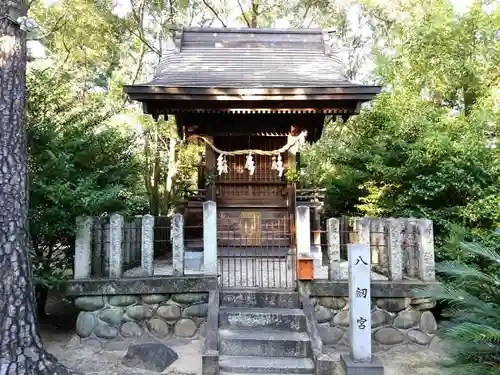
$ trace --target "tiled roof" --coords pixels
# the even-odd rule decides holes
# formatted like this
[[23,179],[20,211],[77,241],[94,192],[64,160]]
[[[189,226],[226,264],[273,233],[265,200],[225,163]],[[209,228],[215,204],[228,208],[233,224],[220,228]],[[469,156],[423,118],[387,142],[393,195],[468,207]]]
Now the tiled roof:
[[180,34],[176,50],[168,51],[161,59],[153,79],[148,86],[208,88],[261,88],[340,87],[351,86],[344,76],[340,61],[331,54],[325,41],[325,33],[319,29],[225,29],[203,28],[184,28]]

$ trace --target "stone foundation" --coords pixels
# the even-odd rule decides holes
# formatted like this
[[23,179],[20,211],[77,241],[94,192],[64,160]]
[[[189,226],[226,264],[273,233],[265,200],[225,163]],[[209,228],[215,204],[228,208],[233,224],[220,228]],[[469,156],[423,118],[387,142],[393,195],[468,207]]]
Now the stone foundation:
[[205,335],[205,329],[208,304],[208,293],[203,291],[198,293],[148,294],[136,295],[78,296],[74,301],[77,308],[81,310],[78,316],[76,324],[76,331],[82,342],[105,344],[111,342],[126,342],[152,338],[158,340],[165,340],[173,337],[182,338],[196,338]]
[[[394,346],[411,344],[423,347],[429,346],[437,329],[437,324],[433,313],[429,310],[435,306],[435,302],[428,298],[372,298],[372,310],[371,314],[372,326],[372,341],[374,350],[390,348]],[[324,345],[337,350],[342,351],[349,347],[349,306],[347,297],[333,297],[323,296],[312,298],[318,330]]]

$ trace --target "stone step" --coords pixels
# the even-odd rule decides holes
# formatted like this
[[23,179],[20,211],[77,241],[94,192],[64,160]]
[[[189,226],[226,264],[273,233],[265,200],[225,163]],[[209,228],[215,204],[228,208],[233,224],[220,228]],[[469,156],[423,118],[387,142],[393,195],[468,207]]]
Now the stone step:
[[273,291],[257,289],[251,290],[247,289],[241,290],[225,290],[221,292],[220,303],[221,307],[270,307],[290,309],[295,309],[300,308],[299,296],[297,292],[292,292],[288,290],[273,290]]
[[306,332],[306,321],[302,310],[298,309],[289,309],[268,307],[262,308],[234,307],[221,307],[219,313],[219,327],[224,328],[245,329],[266,328],[280,330],[302,332]]
[[253,356],[274,357],[311,357],[312,355],[310,340],[307,333],[303,332],[293,332],[265,329],[244,330],[232,329],[219,329],[219,349],[221,355]]
[[220,356],[219,361],[220,370],[223,372],[240,374],[245,373],[287,374],[314,374],[314,363],[312,359],[308,358],[278,357],[271,358],[267,357],[243,356]]

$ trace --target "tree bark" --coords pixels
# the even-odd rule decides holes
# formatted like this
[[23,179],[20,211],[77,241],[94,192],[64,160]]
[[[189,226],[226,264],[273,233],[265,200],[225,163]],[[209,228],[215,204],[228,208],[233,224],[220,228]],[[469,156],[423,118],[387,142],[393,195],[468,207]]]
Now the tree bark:
[[36,305],[27,235],[27,151],[25,127],[26,69],[26,35],[14,21],[19,16],[27,14],[23,0],[0,0],[0,7],[0,230],[0,375],[49,374],[57,373],[61,375],[74,373],[57,362],[56,358],[43,350],[36,313]]

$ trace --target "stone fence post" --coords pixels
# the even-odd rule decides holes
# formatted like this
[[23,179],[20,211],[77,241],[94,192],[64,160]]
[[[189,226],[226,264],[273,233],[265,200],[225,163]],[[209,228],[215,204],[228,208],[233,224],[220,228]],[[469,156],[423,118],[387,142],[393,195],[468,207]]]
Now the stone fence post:
[[92,259],[91,242],[91,232],[93,219],[90,217],[80,217],[76,218],[77,230],[75,241],[74,270],[74,279],[81,279],[90,278],[91,274],[91,263]]
[[203,203],[203,243],[204,245],[203,260],[204,275],[217,276],[217,210],[216,203],[212,201],[207,201]]
[[418,258],[419,276],[422,281],[435,281],[435,258],[434,249],[433,226],[432,220],[422,219],[418,221]]
[[388,263],[388,275],[389,279],[394,281],[398,281],[402,280],[403,276],[403,261],[401,245],[401,225],[399,219],[391,218],[387,220],[386,234],[387,232],[386,240],[386,244],[389,258]]
[[308,206],[301,205],[296,208],[296,230],[297,252],[298,257],[304,256],[311,256],[311,243],[310,236],[311,238],[310,223],[310,211]]
[[172,216],[171,222],[172,238],[173,267],[173,271],[172,272],[173,276],[184,276],[184,225],[183,214],[177,213]]
[[123,274],[123,258],[122,237],[124,220],[122,215],[118,214],[114,214],[110,216],[109,238],[110,242],[109,265],[109,278],[121,278]]
[[329,263],[328,274],[330,280],[339,280],[342,278],[342,274],[340,264],[340,241],[339,224],[339,220],[335,218],[329,218],[327,221],[327,237],[328,253]]
[[141,268],[143,276],[153,276],[154,272],[153,259],[154,261],[154,248],[153,246],[154,236],[153,232],[154,228],[154,216],[147,214],[142,217],[141,230],[141,242],[140,246],[141,252]]

